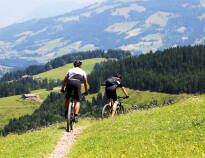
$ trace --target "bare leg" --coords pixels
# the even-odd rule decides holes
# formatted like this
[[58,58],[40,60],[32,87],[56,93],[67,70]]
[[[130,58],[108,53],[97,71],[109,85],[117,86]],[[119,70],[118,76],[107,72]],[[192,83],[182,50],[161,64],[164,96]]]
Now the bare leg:
[[76,101],[75,110],[75,114],[78,114],[80,109],[80,101]]
[[116,100],[113,105],[112,116],[114,116],[117,106],[118,102]]
[[65,101],[65,110],[68,110],[69,102],[69,100],[67,98]]
[[108,103],[111,108],[111,99],[108,99]]

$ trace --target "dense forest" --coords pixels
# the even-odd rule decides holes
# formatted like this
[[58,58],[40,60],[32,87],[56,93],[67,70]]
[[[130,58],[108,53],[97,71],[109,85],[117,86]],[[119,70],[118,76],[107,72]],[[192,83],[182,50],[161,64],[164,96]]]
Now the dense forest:
[[54,59],[50,61],[44,65],[34,65],[30,66],[24,70],[22,70],[11,72],[4,74],[0,81],[8,81],[15,80],[20,78],[24,75],[35,75],[49,70],[63,66],[66,64],[71,63],[76,60],[82,60],[94,58],[115,58],[120,59],[131,55],[131,53],[126,51],[109,49],[109,50],[106,51],[102,50],[98,50],[83,52],[68,54]]
[[201,45],[197,46],[191,46],[172,48],[167,49],[163,51],[158,51],[154,53],[151,52],[147,54],[138,56],[138,57],[134,56],[128,57],[128,58],[116,61],[112,61],[112,64],[101,66],[97,70],[92,72],[88,77],[88,81],[90,86],[90,92],[95,93],[99,91],[101,85],[107,77],[111,76],[118,72],[122,74],[122,81],[125,86],[133,89],[144,90],[148,90],[160,92],[164,92],[173,94],[184,93],[205,93],[205,46]]
[[49,80],[45,79],[41,80],[37,80],[32,78],[22,78],[22,79],[11,81],[13,82],[0,82],[0,98],[2,97],[6,97],[16,95],[28,93],[30,93],[31,90],[43,89],[44,88],[48,90],[52,90],[55,87],[61,85],[62,81],[60,80]]

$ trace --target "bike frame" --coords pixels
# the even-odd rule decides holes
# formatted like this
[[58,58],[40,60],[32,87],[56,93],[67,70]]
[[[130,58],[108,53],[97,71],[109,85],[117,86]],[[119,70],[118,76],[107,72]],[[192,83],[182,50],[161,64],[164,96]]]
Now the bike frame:
[[[109,104],[105,104],[102,111],[102,118],[104,118],[104,114],[107,112],[108,112],[107,116],[108,115],[107,117],[112,114],[113,104],[113,100],[111,100],[111,106],[110,108]],[[124,97],[119,97],[118,95],[117,99],[118,98],[117,102],[118,101],[117,107],[115,113],[115,114],[120,113],[118,112],[124,113],[124,108],[122,104],[121,98],[124,99],[126,98]],[[107,111],[107,107],[109,110],[110,111]]]

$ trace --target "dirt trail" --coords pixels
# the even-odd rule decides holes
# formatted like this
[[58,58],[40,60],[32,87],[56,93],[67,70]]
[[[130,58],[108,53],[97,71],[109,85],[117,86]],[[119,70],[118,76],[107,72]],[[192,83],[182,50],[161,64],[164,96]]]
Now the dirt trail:
[[62,137],[59,141],[54,151],[53,152],[48,158],[64,158],[66,156],[70,149],[72,145],[75,141],[76,140],[76,136],[82,132],[86,127],[80,127],[82,128],[77,128],[75,129],[71,132],[66,132],[66,131],[64,132]]

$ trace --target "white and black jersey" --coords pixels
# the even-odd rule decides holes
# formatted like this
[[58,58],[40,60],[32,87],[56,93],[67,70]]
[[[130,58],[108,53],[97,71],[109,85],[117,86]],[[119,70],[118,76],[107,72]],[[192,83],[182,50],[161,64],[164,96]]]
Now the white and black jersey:
[[78,67],[74,67],[76,68],[69,69],[67,73],[66,72],[66,77],[68,77],[68,80],[80,80],[80,82],[83,78],[87,78],[87,76],[85,72],[86,71],[84,71],[80,68]]
[[74,67],[76,68],[69,69],[67,73],[66,72],[66,77],[68,77],[68,81],[66,87],[66,97],[68,100],[71,96],[74,91],[74,97],[76,100],[80,100],[81,98],[81,81],[86,78],[87,78],[87,76],[85,72],[80,68],[78,67]]

